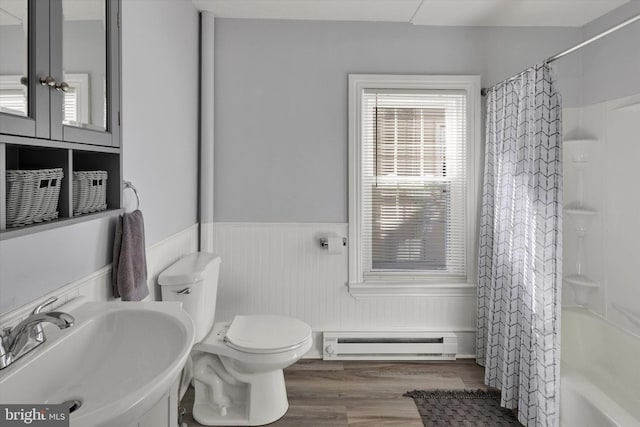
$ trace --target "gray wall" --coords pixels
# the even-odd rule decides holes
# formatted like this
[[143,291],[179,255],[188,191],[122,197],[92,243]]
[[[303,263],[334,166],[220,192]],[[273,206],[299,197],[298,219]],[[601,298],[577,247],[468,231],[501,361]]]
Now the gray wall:
[[[583,94],[582,105],[588,105],[640,93],[640,20],[628,26],[595,42],[581,50],[583,69]],[[640,12],[640,1],[632,0],[631,2],[596,20],[584,27],[582,36],[586,39],[619,23]]]
[[198,114],[198,13],[189,1],[123,0],[122,36],[123,40],[122,65],[123,74],[122,97],[123,101],[124,179],[132,181],[141,193],[148,246],[197,222]]
[[[580,40],[580,29],[542,28],[461,28],[413,26],[409,24],[218,19],[216,23],[215,100],[215,220],[221,222],[347,222],[347,74],[355,73],[481,74],[484,86],[494,84]],[[573,57],[559,67],[571,77],[579,70],[577,58]],[[568,84],[565,102],[575,102],[575,88]]]
[[[123,148],[124,178],[133,181],[141,192],[145,219],[147,245],[151,245],[194,224],[196,220],[198,92],[197,82],[198,68],[198,14],[189,1],[123,0],[122,15]],[[113,219],[96,220],[0,242],[0,313],[16,308],[60,287],[92,273],[110,263],[113,231]]]
[[0,242],[0,314],[29,302],[68,283],[90,274],[108,264],[111,258],[110,249],[113,239],[113,222],[108,219],[100,219],[29,235]]

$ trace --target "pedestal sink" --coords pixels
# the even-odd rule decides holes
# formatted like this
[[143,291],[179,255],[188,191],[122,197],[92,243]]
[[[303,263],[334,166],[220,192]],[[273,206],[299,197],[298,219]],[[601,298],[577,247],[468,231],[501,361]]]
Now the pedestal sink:
[[[193,344],[194,334],[192,322],[178,303],[160,302],[138,303],[124,302],[86,302],[69,312],[75,319],[74,325],[64,331],[45,326],[47,342],[0,372],[0,404],[56,404],[68,402],[72,409],[70,416],[71,426],[84,427],[101,426],[126,427],[137,424],[177,383]],[[176,425],[175,419],[165,425]],[[177,407],[169,412],[175,414]],[[66,311],[64,306],[58,310]]]

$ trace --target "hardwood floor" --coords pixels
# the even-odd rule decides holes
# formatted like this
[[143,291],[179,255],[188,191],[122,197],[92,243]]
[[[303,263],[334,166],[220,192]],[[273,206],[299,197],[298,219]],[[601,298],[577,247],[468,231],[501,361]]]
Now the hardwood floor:
[[[450,362],[389,362],[355,361],[333,362],[319,360],[305,359],[284,370],[290,408],[284,417],[269,425],[275,427],[299,427],[386,426],[423,427],[422,422],[412,399],[401,395],[407,391],[418,389],[486,389],[483,383],[483,368],[475,364],[474,360],[466,359]],[[190,426],[201,426],[191,416],[193,393],[192,387],[184,397],[180,405],[187,410],[184,420]]]

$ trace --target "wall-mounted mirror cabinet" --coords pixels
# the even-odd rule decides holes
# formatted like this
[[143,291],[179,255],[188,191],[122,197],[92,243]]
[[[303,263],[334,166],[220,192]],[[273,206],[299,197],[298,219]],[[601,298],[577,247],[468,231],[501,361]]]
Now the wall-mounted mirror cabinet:
[[120,149],[120,35],[119,20],[120,0],[0,0],[0,239],[19,234],[8,225],[8,214],[15,213],[16,206],[8,206],[10,179],[15,179],[15,171],[8,179],[7,171],[61,168],[64,173],[59,199],[59,221],[74,218],[72,197],[74,193],[73,173],[89,169],[110,172],[106,191],[108,210],[119,209],[121,204]]
[[118,1],[104,0],[0,0],[0,102],[0,133],[12,135],[115,147],[119,146],[119,60]]

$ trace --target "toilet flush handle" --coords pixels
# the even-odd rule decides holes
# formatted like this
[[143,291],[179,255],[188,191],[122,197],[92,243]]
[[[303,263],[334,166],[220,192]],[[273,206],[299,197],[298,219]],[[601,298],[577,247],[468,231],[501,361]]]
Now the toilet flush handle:
[[193,290],[189,287],[188,287],[176,292],[179,295],[187,295],[191,293],[192,291]]

